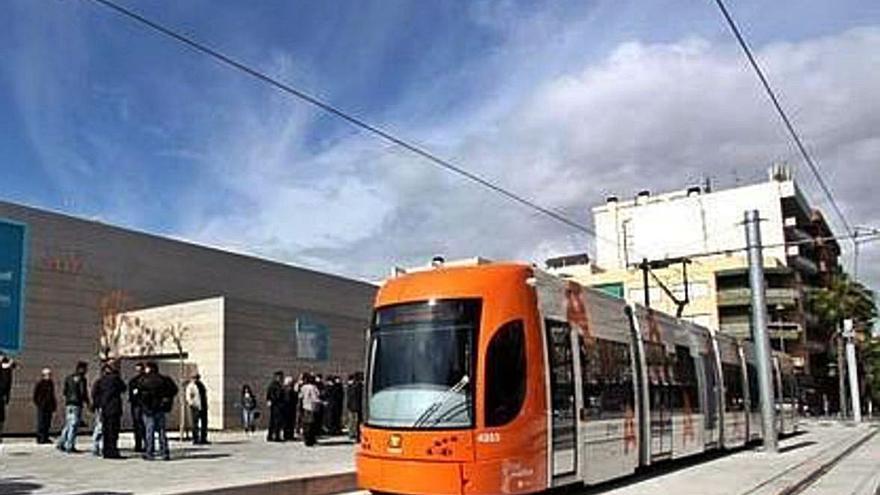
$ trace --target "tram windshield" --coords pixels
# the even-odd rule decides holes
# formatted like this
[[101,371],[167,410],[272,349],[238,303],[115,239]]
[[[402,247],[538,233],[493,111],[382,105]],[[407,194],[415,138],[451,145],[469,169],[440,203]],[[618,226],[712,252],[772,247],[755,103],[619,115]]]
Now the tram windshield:
[[478,299],[454,299],[401,304],[378,309],[375,314],[371,335],[369,361],[369,395],[366,414],[366,424],[375,427],[432,429],[468,428],[473,426],[474,351],[479,322],[481,305]]

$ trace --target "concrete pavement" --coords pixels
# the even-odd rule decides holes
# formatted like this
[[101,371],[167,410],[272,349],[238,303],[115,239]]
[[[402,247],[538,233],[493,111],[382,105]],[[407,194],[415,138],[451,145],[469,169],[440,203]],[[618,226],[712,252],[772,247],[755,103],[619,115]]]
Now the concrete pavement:
[[[177,494],[262,494],[289,493],[319,495],[349,491],[355,487],[352,443],[341,437],[322,440],[322,444],[315,448],[306,448],[301,442],[287,443],[266,443],[264,433],[249,437],[241,433],[216,433],[211,439],[213,443],[207,446],[194,446],[190,443],[172,442],[172,461],[143,461],[132,452],[133,440],[130,434],[123,435],[120,444],[127,459],[118,461],[97,458],[88,453],[64,455],[50,445],[35,445],[32,440],[7,439],[0,447],[0,495],[83,494],[130,495]],[[80,437],[77,443],[78,449],[89,449],[91,439]]]
[[[751,448],[728,453],[714,453],[657,465],[633,476],[591,487],[574,488],[561,492],[570,495],[642,495],[646,494],[667,495],[801,495],[880,495],[875,493],[880,474],[880,435],[875,435],[865,442],[877,429],[866,425],[855,427],[833,422],[805,421],[802,427],[803,433],[780,440],[780,454],[766,454]],[[348,495],[367,495],[363,490]],[[843,454],[849,454],[844,457],[834,464]],[[811,479],[822,474],[817,480]]]
[[[250,438],[241,433],[213,434],[213,444],[206,447],[174,442],[171,462],[147,462],[135,457],[120,461],[97,459],[88,454],[63,455],[50,446],[38,446],[23,440],[7,442],[0,447],[0,495],[74,494],[79,495],[167,494],[260,495],[290,494],[313,495],[349,492],[355,488],[352,444],[341,438],[325,440],[319,448],[307,449],[301,443],[267,444],[262,433]],[[806,422],[804,426],[805,433],[780,441],[781,453],[774,456],[748,449],[726,454],[715,454],[659,465],[637,475],[594,487],[569,490],[572,495],[640,495],[646,493],[688,495],[875,495],[880,484],[880,435],[869,436],[878,430],[867,426],[853,427],[831,422]],[[121,443],[124,455],[132,456],[130,435],[125,435]],[[80,448],[87,448],[88,441],[84,436],[79,443]]]
[[880,435],[876,435],[867,442],[858,448],[810,485],[804,488],[803,495],[877,495],[880,491]]
[[[576,492],[580,494],[625,495],[640,495],[645,493],[687,495],[798,495],[806,488],[805,481],[822,474],[823,470],[833,469],[835,461],[852,449],[869,452],[868,457],[876,457],[878,453],[877,435],[873,436],[869,445],[860,443],[877,430],[868,426],[853,427],[835,423],[805,422],[803,426],[804,433],[781,440],[779,454],[764,453],[754,449],[745,449],[728,455],[708,456],[657,467],[639,475],[600,486]],[[817,484],[812,487],[819,490],[811,495],[847,495],[849,492],[827,491]],[[840,462],[848,462],[851,456],[846,456]]]

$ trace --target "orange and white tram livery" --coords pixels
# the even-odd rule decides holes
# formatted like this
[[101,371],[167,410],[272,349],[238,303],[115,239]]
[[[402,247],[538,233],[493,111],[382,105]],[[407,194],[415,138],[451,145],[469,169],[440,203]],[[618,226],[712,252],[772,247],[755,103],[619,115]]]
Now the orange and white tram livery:
[[[364,423],[357,453],[358,485],[377,493],[410,494],[497,494],[532,493],[567,484],[593,484],[629,474],[640,466],[715,449],[737,447],[761,435],[757,400],[754,353],[750,345],[560,278],[525,264],[495,263],[430,269],[389,279],[379,290],[368,336]],[[778,355],[774,366],[780,426],[788,432],[795,428],[793,400],[796,394],[789,359]]]

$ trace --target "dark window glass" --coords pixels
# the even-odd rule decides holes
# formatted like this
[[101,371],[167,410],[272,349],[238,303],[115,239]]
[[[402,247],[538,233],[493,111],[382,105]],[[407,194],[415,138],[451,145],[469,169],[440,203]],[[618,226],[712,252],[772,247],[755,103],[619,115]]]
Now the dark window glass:
[[672,394],[672,398],[673,402],[672,407],[674,411],[682,411],[688,413],[699,412],[700,408],[698,396],[698,386],[695,363],[689,349],[683,346],[676,346],[674,356],[670,356],[674,361],[673,367],[674,371],[673,376],[673,380],[674,390]]
[[756,367],[750,363],[747,363],[747,369],[750,403],[750,409],[752,412],[756,412],[760,410],[760,394]]
[[722,368],[725,390],[725,402],[727,411],[734,412],[740,412],[745,410],[745,403],[743,386],[742,381],[741,368],[733,364],[723,363]]
[[526,387],[526,358],[524,326],[520,319],[506,324],[493,336],[489,344],[486,356],[486,394],[485,421],[487,427],[495,427],[503,425],[514,419],[519,412],[524,402]]
[[594,419],[608,419],[624,417],[628,409],[631,413],[634,408],[634,393],[630,344],[600,339],[586,341],[580,339],[580,350],[584,404],[588,418]]

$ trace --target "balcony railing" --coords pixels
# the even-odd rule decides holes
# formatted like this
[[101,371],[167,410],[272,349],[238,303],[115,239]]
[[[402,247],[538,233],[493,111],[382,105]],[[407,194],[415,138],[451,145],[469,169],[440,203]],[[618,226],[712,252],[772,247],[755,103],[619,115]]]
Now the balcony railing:
[[[726,289],[718,291],[717,296],[717,302],[718,306],[745,306],[751,304],[751,290],[748,288],[738,288],[734,289]],[[767,305],[796,306],[799,295],[799,290],[791,288],[769,288],[765,291]]]
[[[770,322],[768,325],[768,331],[771,339],[800,340],[803,329],[800,324],[784,322]],[[751,338],[751,324],[748,322],[738,321],[728,322],[722,321],[720,324],[720,331],[725,334],[740,338]]]

